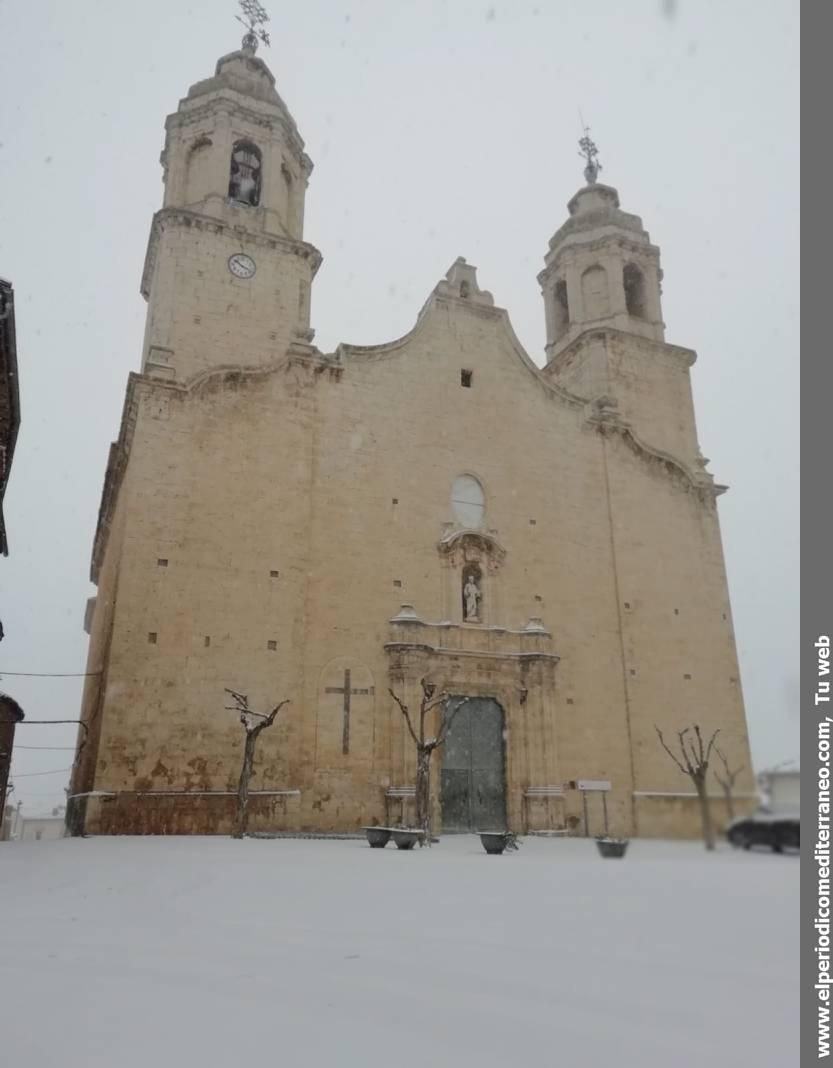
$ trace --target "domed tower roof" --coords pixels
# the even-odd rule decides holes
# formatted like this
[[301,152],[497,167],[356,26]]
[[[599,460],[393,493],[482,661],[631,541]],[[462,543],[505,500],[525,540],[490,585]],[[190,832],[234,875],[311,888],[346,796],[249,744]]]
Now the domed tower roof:
[[588,330],[604,327],[663,341],[664,333],[660,304],[660,282],[659,249],[653,245],[640,217],[621,210],[618,190],[597,180],[600,167],[595,146],[586,134],[579,143],[587,162],[584,173],[587,184],[572,197],[567,205],[569,217],[556,231],[548,243],[544,270],[537,276],[544,295],[547,324],[547,352],[550,359]]

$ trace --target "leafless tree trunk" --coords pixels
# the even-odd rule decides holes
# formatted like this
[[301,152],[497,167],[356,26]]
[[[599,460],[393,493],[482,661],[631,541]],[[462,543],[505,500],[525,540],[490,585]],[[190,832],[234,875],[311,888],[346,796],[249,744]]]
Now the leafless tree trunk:
[[715,746],[715,752],[722,762],[724,769],[723,775],[715,769],[715,777],[723,790],[725,796],[728,816],[730,822],[734,820],[734,798],[733,793],[735,783],[739,775],[744,768],[744,765],[739,765],[736,769],[731,769],[725,756],[719,747]]
[[[463,697],[451,707],[449,695],[444,689],[437,694],[435,685],[424,678],[420,680],[423,693],[420,706],[417,731],[407,705],[389,688],[389,693],[401,710],[417,751],[415,799],[417,825],[422,832],[420,846],[431,844],[430,774],[432,753],[443,745],[456,715],[469,698]],[[439,727],[435,737],[426,738],[426,718],[437,708],[441,709]]]
[[290,702],[286,700],[280,702],[268,715],[252,711],[249,707],[247,696],[226,688],[225,692],[231,695],[234,702],[233,706],[226,706],[227,710],[239,712],[240,720],[246,731],[243,760],[238,788],[238,797],[236,827],[233,837],[242,839],[247,832],[248,816],[249,783],[252,775],[256,743],[261,731],[272,725],[281,708]]
[[[694,785],[700,808],[703,838],[706,849],[710,851],[715,849],[714,835],[710,808],[706,788],[706,779],[712,749],[719,731],[715,730],[708,742],[705,746],[699,725],[695,725],[678,732],[678,739],[681,759],[667,746],[659,727],[654,726],[662,746],[683,774],[687,775]],[[694,741],[688,733],[693,730]]]

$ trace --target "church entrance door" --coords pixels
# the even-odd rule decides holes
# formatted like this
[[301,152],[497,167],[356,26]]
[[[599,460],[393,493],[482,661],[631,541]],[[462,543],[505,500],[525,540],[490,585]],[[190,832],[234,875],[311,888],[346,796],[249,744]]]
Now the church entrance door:
[[502,708],[493,698],[470,698],[457,713],[442,749],[441,796],[443,831],[453,833],[506,829],[506,812],[504,758],[504,720]]

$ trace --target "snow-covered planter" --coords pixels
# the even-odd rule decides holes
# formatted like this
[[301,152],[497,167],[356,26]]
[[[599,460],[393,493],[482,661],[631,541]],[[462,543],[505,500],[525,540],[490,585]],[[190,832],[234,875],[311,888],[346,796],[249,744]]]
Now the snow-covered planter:
[[623,858],[630,840],[624,839],[601,836],[596,838],[596,844],[600,854],[604,858]]
[[365,832],[368,842],[371,848],[384,848],[390,840],[392,832],[390,828],[376,826],[374,827],[368,826],[363,828]]
[[406,829],[392,829],[391,833],[394,841],[398,849],[409,850],[413,848],[422,836],[423,832],[420,830]]
[[479,836],[482,844],[487,854],[494,855],[502,854],[506,850],[518,850],[519,844],[514,833],[507,831],[502,832],[479,832]]

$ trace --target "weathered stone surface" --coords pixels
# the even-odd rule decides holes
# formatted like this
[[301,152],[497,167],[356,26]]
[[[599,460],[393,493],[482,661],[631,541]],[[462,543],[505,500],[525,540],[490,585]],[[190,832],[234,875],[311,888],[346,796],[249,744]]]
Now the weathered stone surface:
[[[103,833],[228,833],[244,738],[236,717],[224,710],[223,687],[245,692],[256,709],[289,697],[292,703],[259,742],[252,788],[298,794],[252,796],[252,829],[342,831],[386,821],[385,790],[414,781],[414,748],[387,687],[418,708],[419,678],[427,672],[452,693],[495,698],[506,722],[506,804],[510,828],[581,828],[584,808],[577,790],[524,806],[525,790],[585,778],[611,780],[607,802],[610,834],[696,834],[696,800],[655,739],[654,723],[670,733],[693,721],[722,730],[721,746],[735,764],[750,762],[713,481],[698,446],[689,375],[694,353],[665,343],[660,305],[658,251],[608,186],[578,193],[569,220],[553,240],[541,278],[548,318],[549,364],[540,370],[520,347],[505,313],[478,284],[475,269],[460,258],[430,295],[409,335],[387,345],[320,352],[311,345],[309,288],[321,257],[303,241],[303,194],[310,167],[292,119],[257,60],[251,100],[241,95],[246,61],[224,58],[214,79],[198,85],[167,124],[165,208],[154,219],[143,288],[149,304],[142,373],[130,377],[120,437],[111,451],[93,557],[98,593],[90,622],[89,671],[83,713],[91,734],[73,778],[78,824]],[[249,209],[226,200],[230,152],[241,137],[256,143],[263,156],[262,204]],[[451,488],[462,475],[479,481],[485,504],[478,530],[460,528]],[[227,260],[238,251],[254,259],[257,271],[246,280],[231,273]],[[475,577],[477,623],[464,621],[463,583]],[[556,324],[560,282],[570,322]],[[600,815],[592,806],[590,833],[601,832]],[[636,283],[622,274],[634,263],[642,273]],[[752,794],[751,772],[738,791]]]

